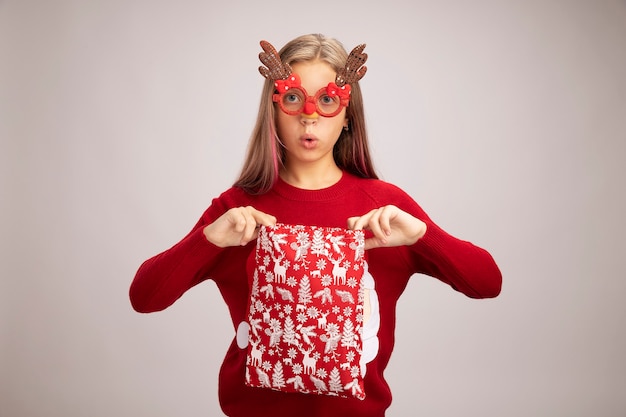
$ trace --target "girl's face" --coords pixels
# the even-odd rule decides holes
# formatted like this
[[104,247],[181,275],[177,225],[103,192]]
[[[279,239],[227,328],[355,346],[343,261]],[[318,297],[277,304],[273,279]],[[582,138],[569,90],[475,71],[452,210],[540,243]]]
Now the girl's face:
[[[308,114],[303,113],[295,115],[288,115],[277,106],[276,115],[277,133],[285,148],[286,152],[285,166],[289,169],[301,164],[310,165],[318,163],[336,165],[333,156],[333,148],[339,137],[343,128],[347,126],[346,109],[342,108],[338,114],[332,117],[324,117],[315,112]],[[329,64],[322,61],[316,61],[299,62],[291,65],[294,74],[298,74],[302,85],[309,95],[314,95],[320,90],[336,80],[336,73]]]

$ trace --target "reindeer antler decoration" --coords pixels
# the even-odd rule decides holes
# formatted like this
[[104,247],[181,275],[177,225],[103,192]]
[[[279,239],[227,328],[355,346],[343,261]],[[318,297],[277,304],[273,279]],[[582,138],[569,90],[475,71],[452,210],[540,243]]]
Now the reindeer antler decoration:
[[[264,77],[273,80],[286,80],[292,73],[291,65],[283,63],[276,49],[268,42],[264,40],[260,42],[263,52],[259,53],[259,58],[265,66],[260,66],[259,71]],[[360,44],[351,51],[346,61],[344,68],[340,69],[337,74],[335,84],[339,87],[359,81],[366,73],[367,67],[363,65],[366,61],[368,57],[363,51],[365,44]]]
[[341,87],[347,84],[351,84],[361,79],[365,74],[367,70],[367,67],[363,65],[366,61],[368,57],[366,53],[363,53],[363,49],[365,48],[366,44],[360,44],[351,51],[347,59],[345,66],[337,73],[336,82],[337,86]]
[[259,71],[264,77],[275,81],[280,79],[281,80],[287,79],[292,72],[291,67],[287,64],[283,64],[277,51],[269,42],[262,40],[260,44],[264,52],[259,53],[259,58],[266,67],[260,66]]

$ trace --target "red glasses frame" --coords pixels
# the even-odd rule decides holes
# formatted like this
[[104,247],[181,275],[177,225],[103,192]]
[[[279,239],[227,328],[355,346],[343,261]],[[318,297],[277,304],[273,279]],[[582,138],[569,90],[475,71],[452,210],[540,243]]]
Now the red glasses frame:
[[[314,96],[309,95],[307,91],[301,86],[300,77],[296,74],[292,74],[285,80],[276,80],[275,85],[277,92],[272,96],[273,102],[278,103],[281,110],[288,115],[295,115],[302,114],[311,115],[316,112],[320,115],[326,117],[333,117],[340,113],[342,109],[348,106],[350,97],[350,85],[347,84],[342,87],[338,87],[333,81],[316,92]],[[295,110],[287,108],[285,102],[285,96],[296,93],[292,90],[299,90],[301,102]],[[323,97],[327,97],[337,104],[337,108],[331,111],[325,111],[323,106],[320,103]],[[299,103],[293,103],[294,105]]]

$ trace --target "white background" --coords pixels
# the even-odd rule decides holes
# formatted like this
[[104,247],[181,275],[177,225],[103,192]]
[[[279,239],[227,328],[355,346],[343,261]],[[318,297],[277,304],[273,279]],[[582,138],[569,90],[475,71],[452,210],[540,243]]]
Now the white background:
[[395,396],[388,416],[470,417],[573,416],[616,417],[626,415],[625,247],[626,65],[626,2],[617,0],[583,1],[300,1],[100,0],[0,0],[0,413],[1,417],[168,416],[218,416],[217,372],[234,331],[215,285],[208,281],[190,291],[166,311],[145,316],[132,311],[126,292],[140,262],[178,242],[214,197],[230,186],[238,173],[255,119],[263,79],[258,73],[259,40],[266,39],[278,47],[299,34],[318,32],[339,38],[348,49],[365,41],[369,70],[362,82],[373,151],[381,177],[406,189],[448,232],[489,249],[504,273],[503,293],[496,300],[470,300],[430,277],[414,277],[401,300],[398,312],[397,346],[386,374]]

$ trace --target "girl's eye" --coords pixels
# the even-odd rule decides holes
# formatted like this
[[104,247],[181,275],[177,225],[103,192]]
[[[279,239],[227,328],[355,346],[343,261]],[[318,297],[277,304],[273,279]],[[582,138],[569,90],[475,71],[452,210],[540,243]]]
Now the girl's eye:
[[285,94],[284,98],[285,102],[290,103],[297,103],[301,100],[300,99],[299,95],[292,93],[290,94]]
[[325,104],[323,105],[328,105],[334,102],[334,101],[330,96],[326,95],[320,97],[320,103]]
[[332,97],[328,95],[325,94],[318,97],[318,105],[324,107],[325,111],[333,110],[340,106],[340,102],[338,98],[336,97]]

